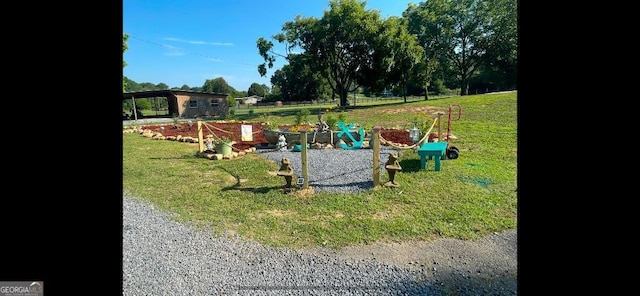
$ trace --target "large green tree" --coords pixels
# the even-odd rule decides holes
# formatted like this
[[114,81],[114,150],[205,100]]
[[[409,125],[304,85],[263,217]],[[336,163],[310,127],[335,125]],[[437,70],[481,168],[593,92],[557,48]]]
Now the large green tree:
[[247,91],[247,95],[250,96],[254,95],[266,97],[269,92],[269,88],[267,85],[263,84],[259,84],[254,82],[255,83],[252,83]]
[[416,36],[408,32],[406,19],[391,16],[385,22],[385,31],[387,36],[382,35],[382,44],[377,47],[387,54],[385,61],[388,65],[387,80],[391,85],[396,85],[405,102],[407,102],[407,86],[409,82],[415,75],[417,66],[422,59],[424,50],[418,43]]
[[[371,69],[381,69],[385,67],[375,65],[382,60],[375,58],[377,49],[375,40],[380,34],[383,29],[383,23],[377,10],[365,10],[366,1],[348,0],[331,0],[329,4],[330,9],[324,12],[323,17],[319,19],[311,17],[306,18],[297,16],[294,21],[286,22],[282,28],[282,33],[272,36],[278,42],[286,44],[287,52],[295,48],[301,48],[308,58],[310,68],[324,77],[331,88],[340,98],[340,105],[344,107],[348,104],[347,100],[348,92],[353,91],[362,83],[365,87],[381,80],[371,76],[375,73],[370,71],[367,79],[363,79],[362,71],[366,68]],[[258,71],[262,76],[266,75],[266,68],[272,68],[277,56],[280,56],[290,60],[290,53],[286,55],[278,55],[272,49],[274,44],[261,37],[258,41],[259,52],[266,62],[258,67]],[[376,75],[386,75],[378,71]]]
[[517,4],[517,0],[491,0],[489,15],[490,21],[488,28],[490,32],[487,44],[487,51],[482,64],[482,73],[485,83],[493,86],[498,89],[515,89],[517,84],[517,59],[518,51]]
[[319,73],[315,72],[310,65],[309,56],[305,54],[297,54],[295,55],[290,55],[289,64],[285,65],[279,70],[275,72],[271,79],[271,83],[280,87],[283,100],[288,101],[302,101],[315,99],[323,96],[323,88],[325,81]]
[[[124,54],[128,49],[127,41],[129,37],[129,35],[125,33],[123,33],[122,48],[122,52],[124,56]],[[126,88],[127,84],[125,78],[123,74],[123,92],[126,91]],[[123,68],[126,67],[127,64],[125,60],[123,55],[122,62],[122,66]]]
[[417,7],[411,5],[404,15],[412,17],[410,32],[421,34],[421,43],[432,47],[437,53],[435,58],[442,58],[440,65],[446,70],[448,75],[454,75],[458,81],[460,88],[460,95],[468,95],[469,80],[477,73],[478,69],[484,59],[492,37],[495,32],[491,28],[492,21],[491,7],[494,1],[476,0],[431,0],[420,2]]
[[436,25],[434,12],[425,9],[413,3],[409,3],[407,8],[403,13],[403,17],[407,23],[409,33],[416,36],[420,45],[423,49],[423,56],[419,63],[415,67],[416,71],[414,72],[413,81],[419,84],[423,85],[425,100],[428,100],[428,90],[434,75],[439,65],[438,60],[438,52],[436,43],[440,28]]
[[224,78],[220,77],[218,77],[214,79],[207,79],[204,84],[202,88],[204,92],[214,93],[227,94],[232,94],[235,90],[231,87],[229,85]]

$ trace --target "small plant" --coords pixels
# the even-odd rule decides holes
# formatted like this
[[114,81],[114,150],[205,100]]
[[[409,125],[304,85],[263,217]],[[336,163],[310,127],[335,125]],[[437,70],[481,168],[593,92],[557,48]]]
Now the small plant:
[[276,125],[270,122],[265,122],[264,127],[265,128],[268,130],[273,131],[278,131],[279,129],[280,128]]
[[333,114],[329,114],[326,118],[326,122],[329,127],[329,129],[334,130],[338,121],[338,119]]
[[298,125],[309,122],[308,121],[308,116],[310,115],[310,111],[307,109],[301,109],[296,113],[295,124]]
[[216,146],[221,145],[228,145],[233,142],[232,141],[231,139],[225,136],[223,136],[221,137],[212,139],[212,143]]
[[317,127],[307,124],[300,124],[290,127],[288,131],[291,132],[299,132],[302,130],[306,130],[309,132],[317,129],[315,128]]
[[253,117],[255,112],[253,109],[249,109],[248,112],[248,116]]
[[423,134],[425,134],[429,129],[434,120],[427,115],[426,112],[421,112],[423,113],[419,113],[414,117],[413,122],[413,126],[417,127],[421,132]]
[[346,112],[342,111],[338,114],[338,120],[346,123]]

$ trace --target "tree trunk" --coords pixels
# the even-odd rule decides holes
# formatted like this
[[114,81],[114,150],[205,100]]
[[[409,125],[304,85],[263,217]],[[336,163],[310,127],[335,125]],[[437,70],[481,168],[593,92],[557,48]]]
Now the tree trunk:
[[403,92],[404,103],[407,103],[407,80],[405,80],[403,84],[402,92]]
[[429,100],[428,95],[428,88],[429,82],[426,82],[425,85],[425,95],[424,98],[425,96],[424,100],[426,101]]
[[460,84],[461,88],[460,92],[460,96],[464,96],[468,94],[468,80],[464,78],[460,80]]
[[344,108],[345,107],[347,106],[347,98],[348,94],[346,90],[347,89],[344,89],[340,90],[340,106]]

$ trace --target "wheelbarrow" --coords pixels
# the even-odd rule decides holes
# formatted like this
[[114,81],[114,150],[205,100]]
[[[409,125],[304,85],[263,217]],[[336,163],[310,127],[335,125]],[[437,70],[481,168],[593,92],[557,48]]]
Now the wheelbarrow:
[[[453,105],[449,105],[448,116],[447,131],[446,138],[447,146],[445,154],[447,159],[457,159],[459,156],[460,152],[458,148],[450,144],[450,138],[451,122],[459,120],[461,116],[461,107],[458,103]],[[452,111],[452,106],[457,106],[458,110],[458,117],[454,120],[453,121],[451,117]]]

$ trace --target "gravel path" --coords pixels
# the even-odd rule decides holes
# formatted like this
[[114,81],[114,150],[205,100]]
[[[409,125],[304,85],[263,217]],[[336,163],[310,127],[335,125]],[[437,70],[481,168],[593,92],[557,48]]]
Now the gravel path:
[[[326,192],[359,193],[373,188],[373,149],[355,149],[351,150],[339,149],[307,149],[307,162],[309,177],[309,186],[313,188],[315,192],[325,191]],[[288,158],[291,162],[296,177],[302,177],[302,169],[301,152],[292,152],[291,150],[281,151],[275,151],[271,149],[264,150],[257,150],[260,155],[280,165],[282,158]],[[381,168],[383,168],[391,153],[397,153],[398,151],[385,146],[381,146],[379,159]],[[386,170],[380,169],[380,182],[387,182]]]
[[146,202],[123,195],[123,295],[517,295],[517,232],[512,230],[472,242],[446,239],[430,243],[375,244],[371,246],[358,246],[335,250],[316,248],[297,250],[270,247],[242,241],[238,238],[215,237],[206,232],[175,222],[167,215]]
[[[123,295],[517,295],[517,230],[513,229],[474,241],[444,239],[433,242],[378,243],[366,246],[354,246],[336,250],[324,248],[309,248],[298,250],[270,247],[243,241],[239,238],[215,237],[209,233],[176,222],[153,206],[134,197],[123,195]],[[359,192],[372,188],[372,149],[361,149],[336,151],[332,149],[309,149],[308,154],[309,172],[314,172],[308,183],[316,191]],[[279,163],[283,157],[289,158],[297,176],[301,176],[300,152],[282,151],[259,151],[260,155]],[[381,146],[380,160],[383,165],[394,150]],[[381,172],[382,179],[387,172]]]

